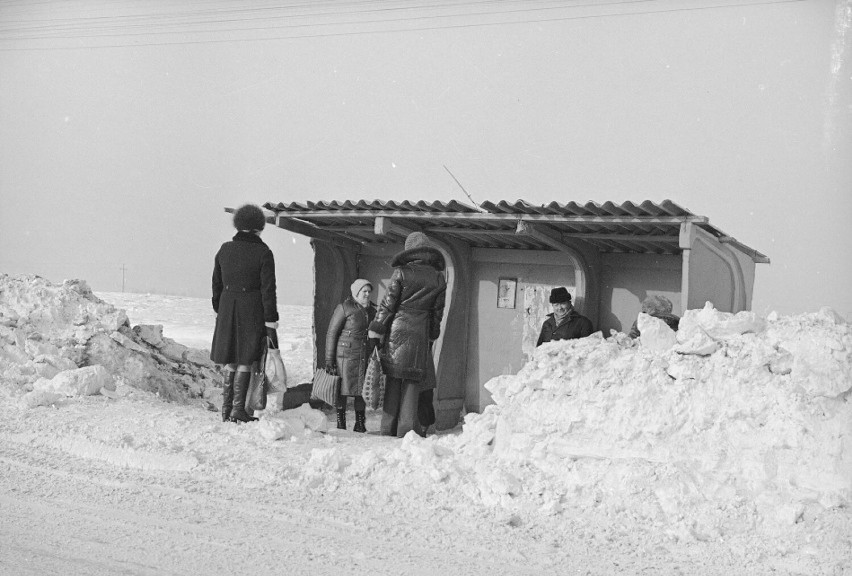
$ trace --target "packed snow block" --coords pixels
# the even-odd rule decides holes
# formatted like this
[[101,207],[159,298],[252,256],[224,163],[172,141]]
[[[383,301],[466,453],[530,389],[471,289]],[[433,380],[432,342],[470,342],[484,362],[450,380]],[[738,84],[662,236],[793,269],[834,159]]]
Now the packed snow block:
[[269,413],[264,411],[257,428],[259,434],[267,440],[287,439],[303,435],[306,430],[318,432],[328,432],[328,422],[325,414],[311,408],[306,404],[294,409]]
[[748,333],[760,333],[765,328],[765,322],[752,311],[744,311],[733,314],[716,310],[711,302],[706,302],[704,308],[697,310],[687,310],[680,321],[678,330],[679,338],[688,338],[697,331],[703,332],[715,340],[725,340]]
[[121,374],[124,380],[131,386],[154,393],[166,400],[183,402],[191,398],[203,397],[205,390],[212,389],[221,378],[215,370],[206,366],[200,366],[187,361],[178,362],[166,357],[156,348],[147,344],[142,340],[133,340],[133,332],[124,327],[120,332],[134,342],[134,346],[126,347],[113,336],[102,334],[98,334],[89,339],[86,346],[86,362],[103,364],[112,374]]
[[115,390],[115,384],[112,376],[102,365],[94,365],[60,372],[50,380],[40,378],[33,386],[33,391],[40,391],[51,392],[69,397],[85,396],[99,394],[101,389]]
[[[661,350],[616,339],[587,338],[543,344],[516,376],[499,376],[485,384],[495,402],[494,456],[508,465],[537,469],[561,497],[580,507],[605,505],[640,510],[650,522],[680,524],[711,539],[728,530],[747,529],[755,517],[768,523],[795,522],[804,506],[816,504],[828,507],[852,505],[852,415],[852,328],[827,311],[790,317],[769,316],[764,322],[748,314],[727,314],[706,307],[700,311],[688,311],[677,335],[679,346]],[[714,343],[715,351],[704,355],[681,353],[681,336],[702,338]]]
[[134,333],[147,343],[158,348],[163,344],[163,333],[162,335],[163,325],[138,325],[133,327]]
[[267,440],[272,441],[280,439],[287,439],[300,436],[304,433],[305,427],[304,423],[297,415],[282,416],[280,412],[267,417],[263,417],[257,425],[256,429],[259,435]]
[[663,320],[644,313],[640,313],[637,318],[637,326],[640,332],[640,341],[641,345],[658,352],[665,352],[677,344],[677,339],[676,334]]
[[40,406],[50,406],[67,397],[63,394],[45,390],[34,390],[23,395],[20,401],[23,406],[30,409]]
[[0,273],[0,332],[0,361],[12,365],[3,372],[15,376],[8,378],[18,388],[29,389],[39,378],[54,379],[63,371],[83,366],[100,365],[132,386],[155,393],[164,399],[181,401],[189,398],[202,397],[221,380],[213,364],[200,352],[192,354],[188,348],[162,336],[162,326],[131,328],[125,312],[97,298],[83,280],[69,280],[58,286],[38,276],[11,276]]
[[841,399],[848,396],[852,390],[852,327],[832,309],[823,307],[818,313],[781,317],[775,313],[769,314],[766,335],[767,344],[771,345],[775,354],[771,359],[775,364],[774,372],[784,374],[789,373],[791,382],[805,391],[808,396]]

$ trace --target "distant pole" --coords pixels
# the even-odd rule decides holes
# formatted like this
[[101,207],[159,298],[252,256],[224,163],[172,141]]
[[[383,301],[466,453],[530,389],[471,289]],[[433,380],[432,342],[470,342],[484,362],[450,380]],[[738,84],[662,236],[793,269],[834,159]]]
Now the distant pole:
[[121,268],[120,268],[122,272],[122,294],[125,290],[125,274],[126,268],[124,264],[122,264]]

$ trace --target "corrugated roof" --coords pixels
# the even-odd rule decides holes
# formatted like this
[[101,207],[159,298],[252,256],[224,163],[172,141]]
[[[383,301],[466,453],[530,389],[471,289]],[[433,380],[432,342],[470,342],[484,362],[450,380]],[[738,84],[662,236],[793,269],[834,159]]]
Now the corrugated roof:
[[[682,223],[689,222],[745,253],[756,262],[770,262],[765,255],[737,241],[709,223],[708,217],[697,215],[669,200],[658,203],[650,201],[599,204],[595,202],[537,205],[521,200],[513,202],[484,202],[477,207],[455,201],[445,202],[360,200],[354,201],[267,203],[262,206],[275,214],[278,225],[295,232],[326,240],[360,244],[397,242],[413,229],[464,241],[473,247],[553,250],[555,241],[580,241],[590,243],[602,252],[679,254],[679,236]],[[377,232],[377,218],[381,218],[385,228]]]
[[319,211],[335,211],[372,210],[422,212],[479,212],[476,209],[453,200],[445,203],[439,201],[431,202],[419,201],[413,204],[407,200],[402,202],[373,200],[373,201],[360,200],[355,202],[349,201],[314,202],[308,201],[303,204],[294,202],[288,204],[267,202],[263,207],[271,211],[291,213]]

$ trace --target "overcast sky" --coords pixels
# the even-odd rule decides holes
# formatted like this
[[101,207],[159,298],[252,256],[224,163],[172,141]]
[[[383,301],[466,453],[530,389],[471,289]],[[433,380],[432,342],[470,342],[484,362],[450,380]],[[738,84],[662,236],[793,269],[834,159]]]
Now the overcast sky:
[[[442,166],[447,165],[475,200],[549,202],[672,200],[771,258],[772,265],[758,265],[753,307],[758,312],[806,313],[827,304],[852,319],[852,67],[850,63],[852,0],[639,0],[380,2],[364,0],[307,3],[216,0],[205,2],[31,2],[6,0],[0,8],[0,273],[36,273],[55,281],[82,277],[100,291],[136,291],[208,296],[214,251],[234,233],[224,208],[247,202],[366,199],[469,201]],[[270,228],[262,236],[276,253],[281,298],[287,303],[309,304],[312,291],[311,250],[305,238]]]

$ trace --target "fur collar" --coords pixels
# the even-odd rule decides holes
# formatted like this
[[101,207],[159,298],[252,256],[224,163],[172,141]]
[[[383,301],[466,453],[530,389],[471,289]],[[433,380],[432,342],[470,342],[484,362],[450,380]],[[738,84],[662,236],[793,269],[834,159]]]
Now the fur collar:
[[422,246],[403,251],[395,255],[391,263],[391,267],[398,267],[419,261],[432,266],[437,270],[442,272],[445,268],[445,260],[442,253],[438,249],[428,246]]

